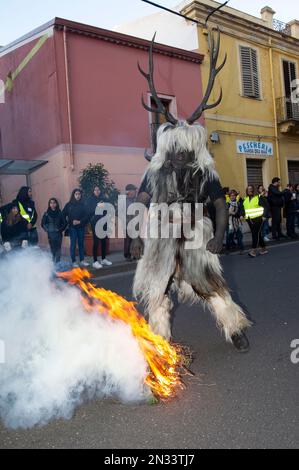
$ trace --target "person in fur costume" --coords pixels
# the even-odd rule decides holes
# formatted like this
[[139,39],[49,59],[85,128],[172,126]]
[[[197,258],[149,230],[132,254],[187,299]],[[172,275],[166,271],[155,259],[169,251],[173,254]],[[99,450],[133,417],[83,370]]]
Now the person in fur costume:
[[[153,74],[153,53],[154,37],[151,45],[149,57],[149,73],[144,72],[139,65],[139,70],[148,81],[151,93],[157,107],[153,110],[142,101],[146,110],[163,114],[168,122],[161,125],[157,134],[157,150],[151,160],[140,187],[138,198],[138,202],[150,207],[148,221],[157,226],[159,236],[147,236],[143,241],[140,237],[132,241],[131,252],[133,257],[139,259],[133,289],[135,298],[143,303],[153,331],[171,341],[171,315],[172,307],[171,292],[176,289],[180,301],[203,301],[214,316],[219,327],[223,330],[226,340],[231,343],[241,352],[248,352],[249,343],[244,331],[251,324],[242,309],[233,301],[223,276],[219,256],[223,247],[223,241],[228,221],[228,213],[225,199],[213,159],[207,150],[207,137],[205,129],[196,122],[205,110],[216,106],[222,101],[222,91],[216,103],[207,105],[217,75],[226,63],[226,57],[221,65],[217,67],[220,44],[220,31],[209,32],[210,52],[210,76],[207,90],[202,102],[190,118],[184,121],[178,120],[165,108],[155,89]],[[192,247],[181,229],[179,235],[174,233],[174,220],[183,216],[186,207],[191,207],[189,218],[193,233],[201,238],[201,245]],[[212,221],[205,215],[198,217],[195,208],[199,204],[203,205],[208,202],[213,203],[216,211],[216,232],[214,236]],[[168,218],[169,238],[160,235],[167,223],[155,209],[163,204],[174,208]]]

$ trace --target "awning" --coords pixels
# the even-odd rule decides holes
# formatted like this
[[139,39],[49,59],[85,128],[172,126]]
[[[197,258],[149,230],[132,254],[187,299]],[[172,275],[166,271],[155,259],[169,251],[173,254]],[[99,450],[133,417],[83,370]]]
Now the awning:
[[0,175],[23,175],[28,176],[35,172],[48,163],[47,161],[33,160],[20,160],[0,159]]

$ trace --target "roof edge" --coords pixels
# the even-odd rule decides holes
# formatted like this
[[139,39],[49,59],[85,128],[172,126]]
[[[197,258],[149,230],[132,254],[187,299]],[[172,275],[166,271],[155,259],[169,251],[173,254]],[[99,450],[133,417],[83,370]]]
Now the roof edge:
[[[108,41],[112,43],[144,50],[148,50],[151,43],[151,41],[128,35],[122,33],[93,26],[57,17],[33,30],[32,31],[0,49],[0,54],[11,49],[13,50],[22,46],[23,43],[38,35],[52,27],[57,31],[65,29],[69,32],[84,35],[102,40]],[[199,53],[156,43],[155,44],[155,52],[182,60],[201,64],[205,56]]]

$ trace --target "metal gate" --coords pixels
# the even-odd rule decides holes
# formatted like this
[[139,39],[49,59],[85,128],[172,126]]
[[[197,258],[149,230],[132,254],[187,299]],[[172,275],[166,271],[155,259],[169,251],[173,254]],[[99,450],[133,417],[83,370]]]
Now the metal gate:
[[263,160],[247,159],[247,177],[248,185],[251,185],[255,187],[256,192],[259,185],[263,185]]
[[288,161],[288,162],[289,182],[293,184],[299,184],[299,160],[297,161]]

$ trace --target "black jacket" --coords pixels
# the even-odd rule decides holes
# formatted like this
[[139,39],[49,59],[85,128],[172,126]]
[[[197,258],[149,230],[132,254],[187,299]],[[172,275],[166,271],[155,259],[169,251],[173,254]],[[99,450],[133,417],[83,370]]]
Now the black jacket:
[[1,231],[2,239],[3,243],[8,242],[12,243],[15,242],[20,242],[28,239],[27,222],[26,220],[21,217],[20,220],[16,224],[12,225],[8,225],[7,220],[6,218],[1,225]]
[[[88,223],[89,221],[89,215],[85,205],[83,201],[73,201],[68,203],[67,203],[62,213],[64,218],[67,222],[69,228],[81,228],[85,227]],[[80,221],[80,225],[73,226],[73,221],[75,220],[76,220]]]
[[89,219],[88,219],[92,226],[95,226],[97,222],[105,216],[107,215],[107,211],[103,211],[103,215],[96,215],[96,209],[98,204],[103,203],[107,203],[107,200],[101,196],[99,198],[94,195],[93,195],[86,200],[86,211],[87,209]]
[[270,185],[269,190],[268,196],[268,200],[270,207],[270,208],[275,207],[281,208],[284,207],[284,199],[283,194],[278,188],[273,185]]
[[59,210],[53,211],[52,209],[48,209],[48,211],[43,215],[42,222],[42,228],[47,232],[50,237],[52,233],[53,234],[58,234],[58,233],[62,234],[62,233],[65,229],[67,224],[61,210]]
[[288,189],[286,189],[283,194],[284,195],[285,205],[285,210],[287,215],[289,214],[296,213],[298,209],[297,204],[297,198],[293,200],[292,200],[294,192],[292,190],[292,192]]
[[17,203],[21,203],[28,215],[30,216],[32,225],[35,226],[38,218],[36,210],[34,201],[33,200],[29,198],[28,193],[30,188],[26,186],[25,186],[20,189],[20,190],[15,201],[13,201],[14,206],[19,204]]

